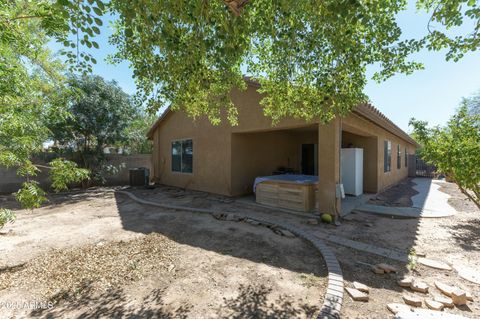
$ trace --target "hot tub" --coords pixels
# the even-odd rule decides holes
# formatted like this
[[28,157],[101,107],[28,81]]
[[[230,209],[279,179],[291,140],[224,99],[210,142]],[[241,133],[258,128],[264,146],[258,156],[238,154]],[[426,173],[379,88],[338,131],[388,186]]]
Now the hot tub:
[[256,202],[260,204],[303,212],[315,212],[316,202],[315,198],[318,182],[318,176],[304,175],[276,175],[272,176],[256,177],[254,185],[254,191],[256,195]]

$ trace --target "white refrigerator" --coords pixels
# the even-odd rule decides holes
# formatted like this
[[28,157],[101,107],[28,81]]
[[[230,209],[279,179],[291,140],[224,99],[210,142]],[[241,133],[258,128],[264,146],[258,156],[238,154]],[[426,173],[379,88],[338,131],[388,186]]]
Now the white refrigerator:
[[363,149],[359,148],[341,148],[341,168],[342,182],[344,189],[345,194],[357,196],[363,194]]

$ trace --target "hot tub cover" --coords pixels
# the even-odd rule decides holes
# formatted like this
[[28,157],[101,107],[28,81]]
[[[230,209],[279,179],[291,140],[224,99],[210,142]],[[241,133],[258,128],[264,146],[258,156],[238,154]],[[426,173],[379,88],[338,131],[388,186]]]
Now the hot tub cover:
[[256,188],[257,184],[258,184],[265,181],[285,181],[292,182],[300,184],[304,184],[315,183],[319,181],[318,176],[310,175],[302,175],[288,174],[284,174],[284,175],[262,176],[256,178],[254,184],[253,189],[254,193],[256,192]]

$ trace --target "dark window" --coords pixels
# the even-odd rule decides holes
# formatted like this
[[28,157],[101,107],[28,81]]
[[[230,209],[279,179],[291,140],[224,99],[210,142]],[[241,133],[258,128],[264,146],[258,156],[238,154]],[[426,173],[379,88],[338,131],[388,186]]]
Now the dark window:
[[398,143],[397,148],[397,169],[400,169],[401,167],[401,153],[400,146]]
[[186,140],[176,141],[172,142],[172,171],[176,172],[189,173],[193,173],[193,143],[191,139]]
[[391,170],[391,142],[387,140],[385,140],[384,143],[384,172],[390,172]]
[[404,157],[405,161],[405,167],[408,167],[408,156],[407,149],[405,146],[405,153]]

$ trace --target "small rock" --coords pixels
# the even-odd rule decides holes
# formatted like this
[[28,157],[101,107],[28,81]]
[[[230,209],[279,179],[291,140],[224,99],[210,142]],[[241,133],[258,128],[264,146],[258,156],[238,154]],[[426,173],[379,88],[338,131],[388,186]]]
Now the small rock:
[[429,299],[425,300],[425,302],[426,306],[430,309],[440,311],[443,309],[444,305],[442,303],[432,300]]
[[356,281],[354,281],[353,284],[354,288],[362,292],[369,293],[369,287],[366,285]]
[[410,287],[413,281],[413,277],[406,277],[399,279],[397,282],[399,286],[404,287]]
[[169,271],[167,272],[172,272],[174,270],[175,266],[176,265],[170,264],[172,265],[169,265],[167,269]]
[[437,295],[434,299],[434,301],[441,303],[446,307],[453,308],[454,306],[452,299],[448,297],[438,296]]
[[455,288],[453,287],[438,281],[437,281],[434,283],[437,289],[438,289],[444,294],[450,297],[451,297],[452,293]]
[[415,296],[411,295],[403,295],[403,299],[406,304],[416,307],[421,307],[422,305],[422,300],[419,298]]
[[373,227],[373,224],[371,223],[364,223],[364,226],[369,227]]
[[458,288],[457,288],[453,290],[451,296],[453,303],[458,306],[467,304],[467,299],[466,292]]
[[392,272],[396,273],[397,271],[397,269],[395,267],[385,263],[379,263],[381,264],[377,264],[376,266],[384,270],[384,272],[388,273]]
[[308,219],[307,222],[307,224],[313,225],[317,225],[319,223],[317,219]]
[[391,304],[387,304],[387,309],[391,311],[394,314],[396,314],[401,311],[410,311],[411,309],[410,307],[404,304],[396,303],[389,303]]
[[371,270],[376,274],[384,274],[385,272],[384,270],[375,265],[373,265],[372,267],[371,265]]
[[349,287],[345,288],[345,289],[354,301],[363,301],[365,302],[369,300],[369,296],[366,294],[354,288],[347,288]]
[[429,288],[427,284],[423,282],[414,280],[409,287],[413,290],[418,292],[427,293]]

